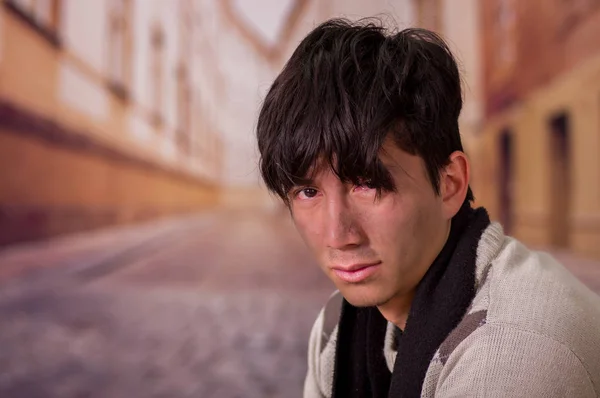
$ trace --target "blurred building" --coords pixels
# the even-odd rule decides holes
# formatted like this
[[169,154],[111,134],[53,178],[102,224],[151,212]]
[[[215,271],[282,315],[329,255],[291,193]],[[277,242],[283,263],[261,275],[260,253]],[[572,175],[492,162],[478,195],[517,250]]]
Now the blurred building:
[[460,121],[468,152],[482,118],[477,0],[326,0],[89,0],[5,0],[0,8],[0,165],[0,244],[199,209],[219,203],[246,206],[274,206],[278,202],[266,193],[258,175],[255,136],[256,117],[266,91],[299,42],[317,24],[331,17],[359,18],[377,16],[387,24],[401,28],[419,25],[434,29],[448,39],[461,64],[465,78],[465,107]]
[[265,191],[258,176],[255,125],[260,103],[273,80],[301,39],[320,22],[335,15],[356,19],[379,14],[404,27],[413,24],[410,0],[383,1],[246,0],[2,0],[0,7],[0,244],[9,243],[210,207],[215,204],[273,206],[276,202]]
[[465,102],[460,121],[465,149],[472,162],[472,184],[478,203],[489,208],[492,218],[501,220],[510,233],[533,245],[562,247],[600,258],[600,119],[600,9],[598,1],[434,0],[99,0],[0,0],[0,244],[207,208],[217,204],[251,206],[276,206],[277,201],[269,196],[260,182],[255,135],[256,118],[264,95],[300,40],[317,24],[331,17],[358,18],[376,16],[399,28],[421,26],[439,32],[450,44],[463,73]]
[[158,1],[108,0],[2,0],[0,4],[0,244],[39,238],[56,234],[146,219],[158,216],[201,209],[215,204],[218,200],[223,158],[222,139],[215,125],[207,86],[202,82],[215,80],[216,73],[199,67],[198,59],[202,58],[202,35],[195,22],[199,12],[195,2],[183,0]]
[[478,188],[479,199],[502,221],[511,233],[531,244],[569,249],[578,253],[600,258],[600,1],[593,0],[565,1],[517,0],[491,0],[480,2],[482,22],[483,80],[485,111],[485,122],[478,137],[478,152],[473,154],[474,181]]

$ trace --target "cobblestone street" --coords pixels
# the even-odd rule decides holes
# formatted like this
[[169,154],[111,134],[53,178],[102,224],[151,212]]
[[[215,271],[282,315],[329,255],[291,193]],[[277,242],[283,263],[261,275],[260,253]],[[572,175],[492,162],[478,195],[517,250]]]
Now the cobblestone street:
[[[299,397],[306,367],[306,346],[311,323],[332,289],[299,240],[286,214],[236,210],[213,213],[61,239],[51,244],[39,243],[0,252],[0,273],[3,283],[0,293],[0,347],[0,397],[103,397],[204,397],[208,398]],[[596,291],[600,290],[600,267],[596,263],[573,260],[565,254],[557,254]]]
[[305,251],[286,217],[252,212],[223,212],[182,220],[168,221],[144,227],[94,234],[89,238],[66,239],[52,245],[38,244],[19,250],[6,251],[0,258],[4,274],[28,268],[27,275],[6,279],[1,294],[0,315],[3,321],[0,330],[0,397],[219,397],[299,397],[306,366],[306,346],[311,323],[332,289]]

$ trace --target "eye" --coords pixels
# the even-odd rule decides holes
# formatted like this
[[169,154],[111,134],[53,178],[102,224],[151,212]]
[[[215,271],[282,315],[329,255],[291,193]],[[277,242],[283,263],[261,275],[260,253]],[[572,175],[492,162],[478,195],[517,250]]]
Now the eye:
[[314,188],[304,188],[297,191],[296,196],[297,198],[302,199],[310,199],[316,197],[318,193],[318,190]]

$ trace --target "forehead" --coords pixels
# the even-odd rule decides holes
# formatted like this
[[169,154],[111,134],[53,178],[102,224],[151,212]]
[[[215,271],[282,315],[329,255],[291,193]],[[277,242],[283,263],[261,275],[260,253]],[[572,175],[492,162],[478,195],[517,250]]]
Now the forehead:
[[408,152],[400,148],[391,138],[387,138],[379,152],[378,156],[383,165],[391,172],[398,169],[407,171],[425,170],[425,165],[423,160],[420,156],[411,154]]
[[[415,179],[416,178],[428,178],[424,161],[420,156],[411,154],[400,148],[392,139],[388,137],[380,149],[377,156],[381,164],[394,178],[394,180],[401,180],[405,178]],[[330,175],[337,175],[333,169],[333,165],[337,165],[337,159],[335,155],[330,163],[325,156],[320,156],[310,167],[304,180],[309,181],[314,181]],[[359,173],[358,171],[357,176],[365,176],[367,172]]]

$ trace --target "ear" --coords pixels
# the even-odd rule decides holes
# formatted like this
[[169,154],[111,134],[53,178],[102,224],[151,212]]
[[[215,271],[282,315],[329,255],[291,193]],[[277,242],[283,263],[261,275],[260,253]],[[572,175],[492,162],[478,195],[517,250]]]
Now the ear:
[[470,167],[468,159],[464,153],[460,151],[454,151],[449,158],[449,162],[442,170],[440,177],[440,194],[442,199],[443,211],[444,215],[447,219],[451,219],[458,211],[464,202],[468,191],[470,175]]

